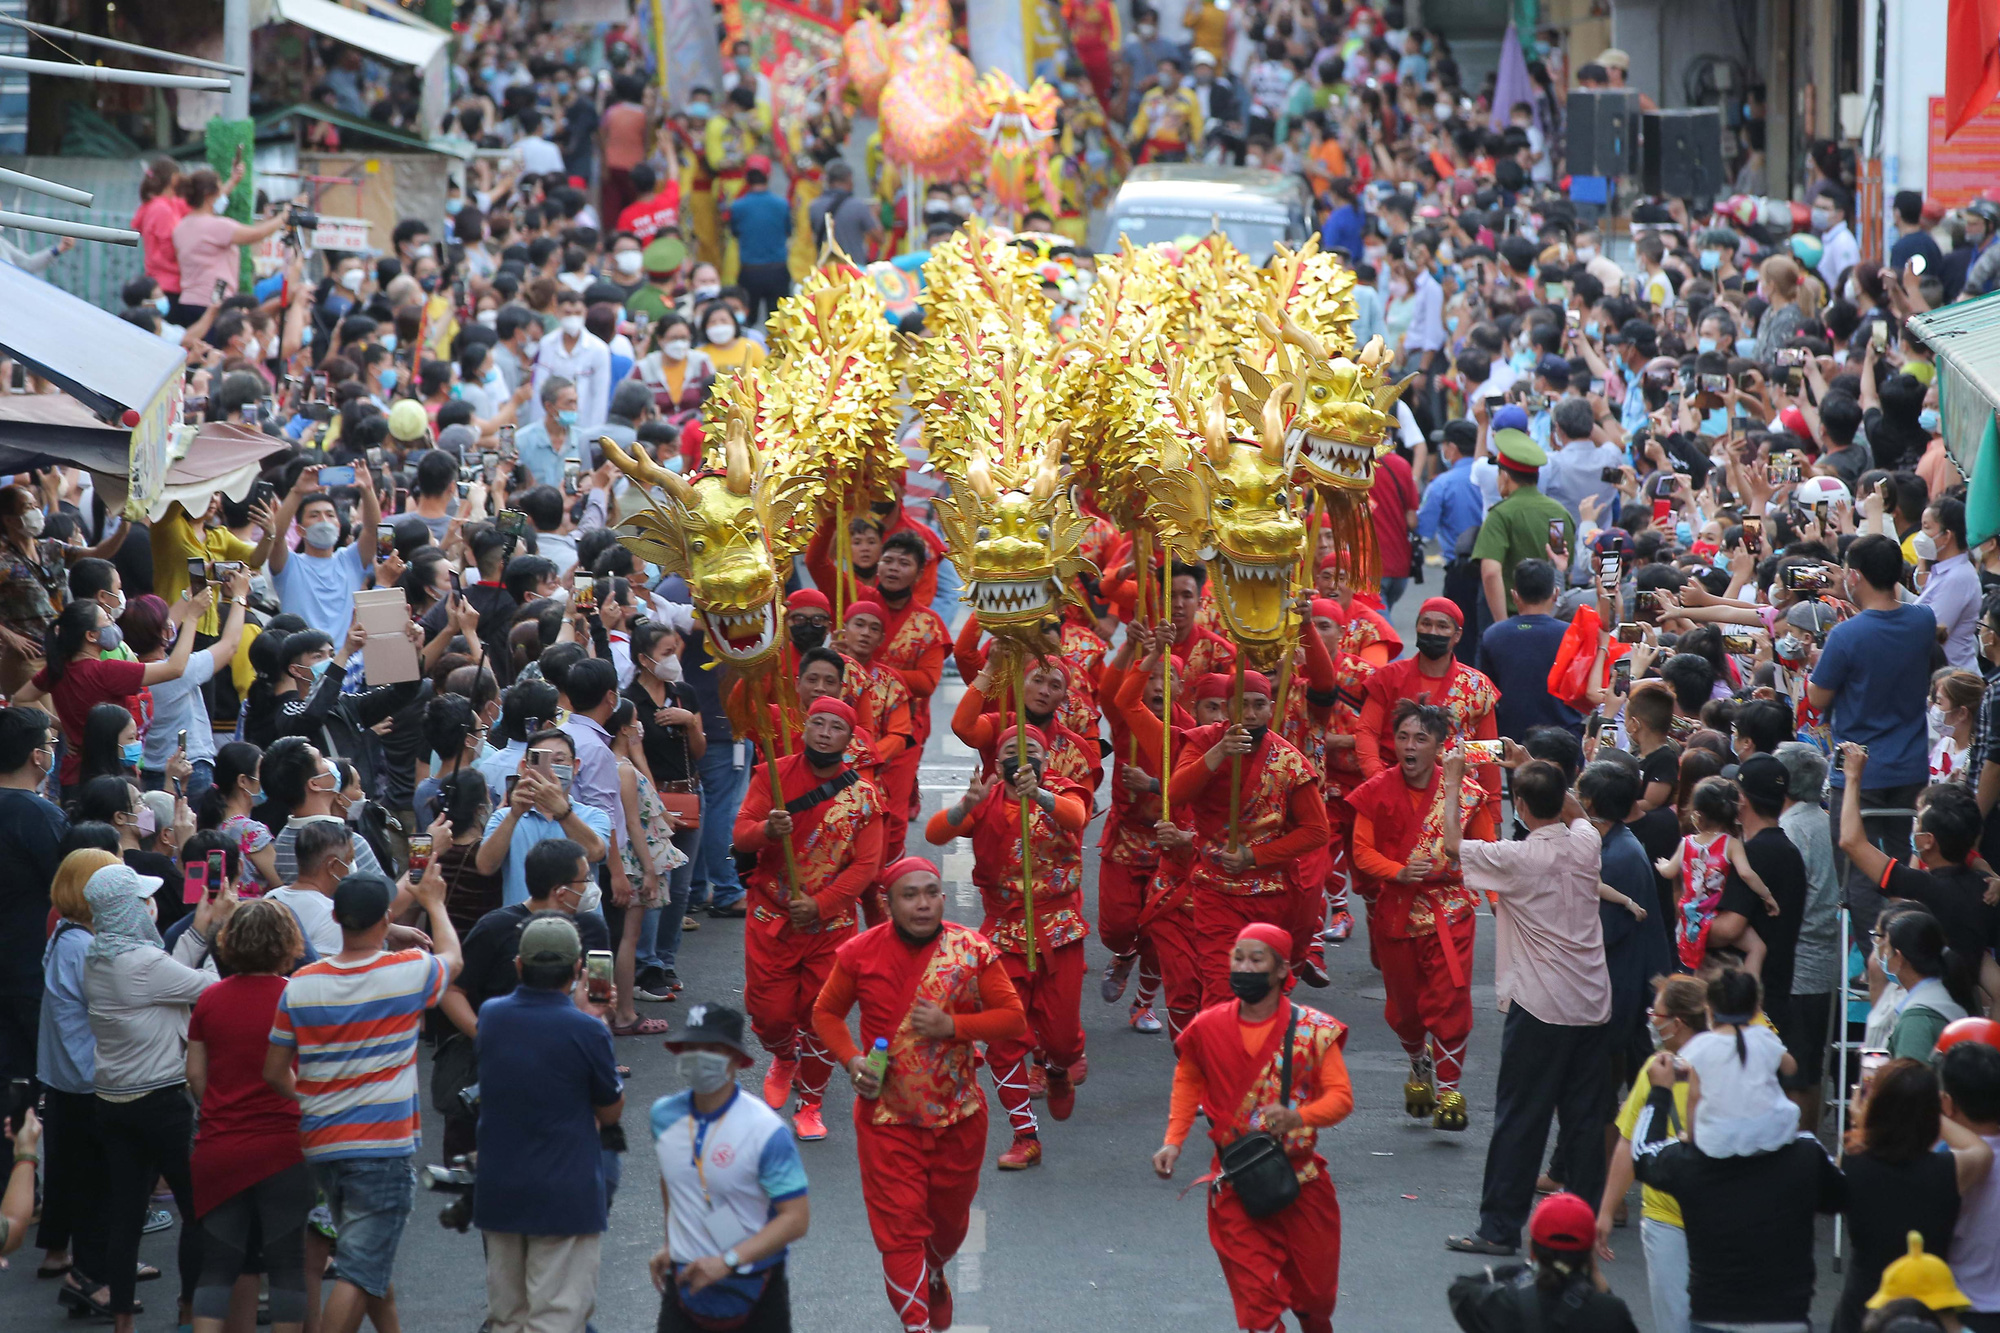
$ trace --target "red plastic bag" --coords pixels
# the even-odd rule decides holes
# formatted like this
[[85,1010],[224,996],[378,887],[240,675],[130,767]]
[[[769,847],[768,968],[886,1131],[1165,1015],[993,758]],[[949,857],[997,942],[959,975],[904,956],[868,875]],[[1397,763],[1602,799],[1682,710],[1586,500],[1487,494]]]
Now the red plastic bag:
[[[1586,605],[1578,608],[1566,631],[1550,670],[1547,683],[1550,695],[1579,712],[1588,713],[1592,706],[1586,695],[1590,668],[1595,658],[1601,623],[1594,606]],[[1630,651],[1630,645],[1614,641],[1608,647],[1600,687],[1609,684],[1612,663]]]

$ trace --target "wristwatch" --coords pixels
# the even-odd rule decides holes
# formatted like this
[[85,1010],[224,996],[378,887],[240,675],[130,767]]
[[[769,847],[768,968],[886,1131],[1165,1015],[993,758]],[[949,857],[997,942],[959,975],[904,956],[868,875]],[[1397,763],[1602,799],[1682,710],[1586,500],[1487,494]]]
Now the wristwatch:
[[733,1247],[722,1254],[723,1260],[732,1271],[740,1267],[741,1262],[737,1250]]

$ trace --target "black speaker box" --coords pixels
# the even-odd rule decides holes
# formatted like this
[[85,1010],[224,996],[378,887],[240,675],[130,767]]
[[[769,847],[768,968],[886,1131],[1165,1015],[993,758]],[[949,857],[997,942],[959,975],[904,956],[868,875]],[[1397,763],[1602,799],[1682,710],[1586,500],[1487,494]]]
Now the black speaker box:
[[1640,115],[1641,167],[1642,190],[1650,194],[1711,201],[1725,191],[1721,145],[1721,113],[1717,107],[1645,112]]
[[1565,115],[1566,127],[1565,158],[1568,169],[1574,175],[1616,177],[1635,175],[1638,167],[1638,93],[1625,90],[1577,90],[1568,94]]

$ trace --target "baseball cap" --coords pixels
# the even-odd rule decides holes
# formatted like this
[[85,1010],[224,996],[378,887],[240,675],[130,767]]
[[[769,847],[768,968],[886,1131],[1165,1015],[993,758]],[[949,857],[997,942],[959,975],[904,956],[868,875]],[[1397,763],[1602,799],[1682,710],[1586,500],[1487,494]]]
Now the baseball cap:
[[1758,753],[1742,761],[1738,768],[1737,783],[1745,796],[1757,802],[1768,805],[1782,802],[1789,795],[1789,776],[1782,762],[1773,755]]
[[1196,47],[1190,57],[1192,64],[1204,66],[1214,66],[1217,62],[1215,55],[1204,48]]
[[361,872],[345,876],[336,887],[333,897],[333,916],[344,932],[360,933],[371,929],[385,918],[394,896],[393,885],[380,874]]
[[721,1004],[697,1003],[688,1011],[685,1025],[680,1031],[669,1036],[662,1044],[669,1050],[676,1051],[687,1045],[719,1045],[735,1050],[747,1059],[753,1058],[744,1043],[744,1019],[740,1012]]
[[477,431],[469,425],[459,423],[444,428],[439,434],[437,448],[465,459],[476,455],[479,438]]
[[560,912],[537,913],[527,923],[522,932],[519,943],[518,956],[523,965],[560,965],[573,967],[582,954],[580,936],[573,922]]
[[428,426],[428,416],[422,404],[413,399],[403,399],[393,405],[388,415],[390,435],[399,440],[414,440],[422,437]]
[[1594,1243],[1596,1234],[1596,1215],[1590,1205],[1574,1193],[1560,1192],[1545,1197],[1535,1208],[1530,1221],[1530,1236],[1535,1243],[1549,1249],[1561,1251],[1585,1251]]
[[1607,48],[1599,53],[1594,62],[1606,68],[1616,68],[1630,70],[1630,56],[1622,50],[1617,48]]
[[1510,429],[1526,432],[1528,428],[1528,418],[1524,409],[1516,404],[1509,404],[1496,410],[1491,417],[1490,428],[1493,432]]

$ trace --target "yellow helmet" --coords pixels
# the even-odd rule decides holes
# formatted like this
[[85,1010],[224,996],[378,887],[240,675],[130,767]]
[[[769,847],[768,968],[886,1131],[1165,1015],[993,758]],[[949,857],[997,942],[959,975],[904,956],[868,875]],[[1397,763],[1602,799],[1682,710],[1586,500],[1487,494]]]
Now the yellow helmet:
[[1876,1309],[1894,1300],[1908,1298],[1920,1300],[1932,1311],[1968,1308],[1972,1302],[1957,1287],[1949,1265],[1940,1257],[1925,1253],[1920,1232],[1913,1230],[1908,1233],[1908,1253],[1885,1266],[1878,1291],[1865,1303],[1867,1308]]

